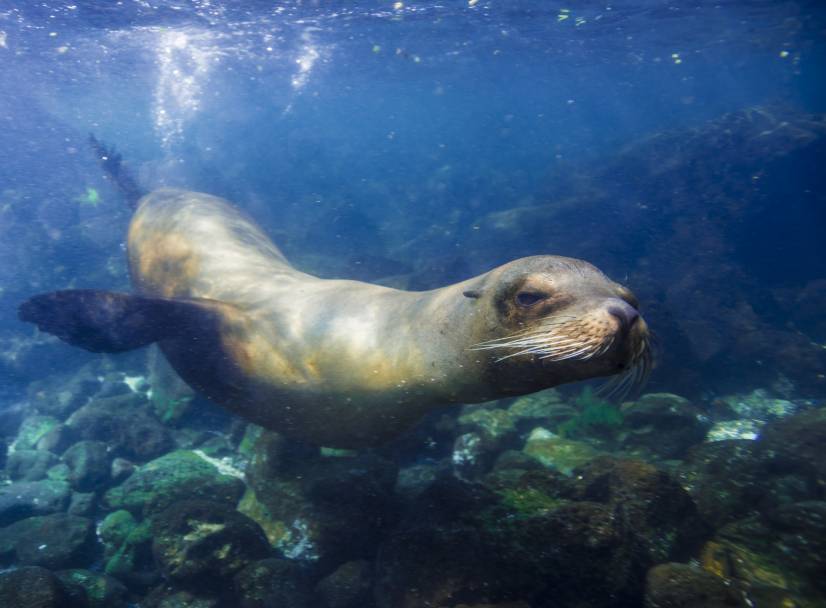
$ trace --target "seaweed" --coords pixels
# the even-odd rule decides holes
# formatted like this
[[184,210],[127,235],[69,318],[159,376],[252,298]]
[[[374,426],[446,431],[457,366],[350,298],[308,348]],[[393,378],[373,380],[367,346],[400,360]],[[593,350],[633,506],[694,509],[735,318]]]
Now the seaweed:
[[586,386],[574,402],[578,412],[576,416],[559,425],[558,434],[571,439],[587,436],[612,434],[615,430],[622,426],[623,420],[623,415],[617,407],[609,402],[598,397],[590,386]]

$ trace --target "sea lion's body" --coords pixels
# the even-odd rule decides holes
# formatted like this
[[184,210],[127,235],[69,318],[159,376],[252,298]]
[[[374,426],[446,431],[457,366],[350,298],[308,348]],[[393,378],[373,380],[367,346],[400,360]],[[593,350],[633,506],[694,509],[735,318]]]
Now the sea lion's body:
[[[258,424],[319,445],[357,447],[380,444],[398,435],[439,404],[474,402],[527,393],[574,380],[617,373],[635,366],[647,352],[646,329],[618,286],[585,262],[549,256],[524,258],[458,284],[424,292],[410,292],[355,281],[322,279],[297,271],[264,233],[226,201],[206,194],[176,190],[159,190],[141,198],[129,229],[128,254],[133,285],[140,297],[122,296],[134,311],[128,316],[106,298],[105,313],[86,314],[89,297],[58,291],[48,305],[35,302],[21,306],[21,316],[87,349],[96,325],[152,326],[145,319],[162,319],[156,336],[127,345],[127,349],[156,340],[172,365],[187,383],[221,405]],[[84,318],[70,331],[54,330],[55,301],[65,308],[68,299]],[[557,345],[535,346],[549,331]],[[124,350],[104,347],[93,350]]]
[[[445,292],[409,292],[353,281],[320,279],[294,269],[278,249],[256,226],[221,199],[200,193],[163,190],[144,196],[130,226],[128,244],[131,275],[136,290],[145,295],[172,298],[204,298],[234,306],[224,314],[221,341],[204,345],[204,353],[186,337],[159,342],[163,351],[183,379],[210,398],[256,422],[323,445],[349,447],[380,442],[412,424],[435,402],[452,403],[460,393],[471,402],[492,397],[471,369],[479,354],[457,346],[455,331],[467,299]],[[466,347],[482,340],[468,335],[461,343]]]

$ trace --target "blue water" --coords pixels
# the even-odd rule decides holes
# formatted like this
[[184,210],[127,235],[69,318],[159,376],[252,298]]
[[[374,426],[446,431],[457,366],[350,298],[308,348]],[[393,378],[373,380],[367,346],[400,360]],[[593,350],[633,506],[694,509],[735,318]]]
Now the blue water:
[[[579,385],[562,390],[570,406],[589,407],[601,436],[568,409],[569,427],[600,450],[629,450],[672,468],[710,525],[695,538],[706,542],[731,521],[747,521],[739,543],[755,529],[752,508],[799,507],[811,520],[787,514],[760,524],[769,541],[782,532],[789,543],[822,535],[823,489],[822,437],[826,382],[826,9],[819,1],[740,0],[552,2],[489,0],[315,2],[139,0],[69,2],[0,0],[0,451],[14,442],[20,421],[60,393],[64,381],[93,403],[122,382],[103,372],[146,373],[145,350],[108,359],[68,347],[17,320],[17,306],[35,293],[66,288],[130,289],[124,247],[130,212],[121,192],[106,178],[87,141],[90,133],[117,150],[142,188],[180,187],[226,197],[259,222],[297,268],[322,276],[351,278],[425,290],[460,281],[522,256],[546,253],[582,257],[634,290],[657,341],[657,364],[645,390],[685,395],[687,438],[666,424],[662,442],[684,441],[674,453],[632,441],[662,430],[645,422],[620,434]],[[349,559],[374,559],[380,545],[390,564],[406,554],[405,535],[428,546],[405,502],[431,476],[465,458],[457,407],[388,451],[398,461],[342,471],[310,450],[285,450],[288,471],[270,472],[280,484],[306,455],[307,479],[321,479],[296,505],[320,501],[357,537],[363,513],[379,503],[362,545],[333,533]],[[208,405],[162,428],[138,390],[139,421],[169,440],[154,452],[129,451],[104,432],[111,456],[126,454],[140,466],[173,446],[193,447],[231,436],[230,459],[238,457],[239,423]],[[508,494],[509,508],[583,503],[600,539],[605,497],[601,488],[575,491],[554,471],[535,494]],[[796,411],[811,416],[812,437],[793,425],[757,448],[700,442],[713,423],[745,422],[740,438]],[[432,508],[455,512],[454,529],[461,529],[487,508],[480,494],[523,486],[452,487],[468,472],[459,471]],[[607,606],[579,601],[593,586],[573,559],[558,584],[569,595],[558,601],[550,589],[522,596],[504,583],[498,600],[539,597],[539,606]],[[533,431],[521,418],[509,439],[480,456],[479,480],[507,450],[521,450]],[[643,558],[632,596],[642,602],[642,573],[657,561],[702,559],[698,548]],[[818,545],[789,548],[797,575],[810,577]],[[407,494],[393,494],[392,471],[412,463],[425,469],[407,473]],[[477,592],[497,577],[484,574],[468,583],[468,604],[489,605]],[[337,505],[345,473],[354,479],[353,513]],[[758,449],[799,451],[766,465]],[[672,483],[675,508],[663,520],[681,522],[682,495]],[[753,573],[729,556],[732,577],[743,582]],[[107,477],[95,490],[99,496],[124,480]],[[444,539],[438,517],[420,528]],[[338,565],[334,558],[312,574],[315,582]],[[535,588],[516,560],[513,579]],[[83,567],[99,568],[101,547]],[[552,554],[527,551],[525,564]],[[102,507],[85,514],[99,520],[109,511]],[[131,580],[133,599],[147,591]],[[593,572],[611,571],[607,556]],[[51,445],[54,462],[67,446]],[[563,418],[541,421],[554,430]]]
[[[6,2],[0,12],[0,95],[2,214],[0,253],[2,328],[9,340],[27,332],[13,318],[14,305],[33,291],[68,286],[124,287],[123,236],[129,216],[116,191],[103,177],[85,141],[89,132],[117,147],[146,190],[166,184],[205,191],[232,199],[262,223],[291,257],[324,275],[379,278],[357,266],[378,258],[390,270],[419,272],[411,287],[430,288],[477,273],[516,257],[537,253],[584,255],[622,281],[653,242],[672,233],[675,216],[661,209],[672,183],[640,185],[621,164],[605,176],[597,173],[630,146],[658,133],[686,133],[726,114],[760,106],[804,113],[825,109],[823,12],[816,2],[582,2],[574,4],[524,2],[295,2],[198,2]],[[711,258],[741,267],[743,284],[761,283],[763,289],[799,289],[823,275],[823,195],[816,154],[764,187],[770,202],[750,216],[712,218],[728,243]],[[583,197],[605,184],[611,193],[603,218],[592,210],[568,214],[561,228],[568,240],[542,231],[504,237],[489,229],[492,213]],[[648,212],[622,228],[621,243],[581,252],[575,244],[627,214],[628,205]],[[784,325],[778,308],[757,294],[750,303],[771,324]],[[657,282],[660,293],[668,291],[670,261],[643,279]],[[81,202],[90,188],[100,195],[97,205]],[[661,324],[680,312],[672,307],[656,319]],[[316,255],[337,257],[339,264],[328,267]],[[691,208],[678,211],[694,221]]]

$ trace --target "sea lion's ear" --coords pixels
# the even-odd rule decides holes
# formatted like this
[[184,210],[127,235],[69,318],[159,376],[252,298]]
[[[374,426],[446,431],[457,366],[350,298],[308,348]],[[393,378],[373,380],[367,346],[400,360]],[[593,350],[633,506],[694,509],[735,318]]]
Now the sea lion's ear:
[[50,333],[70,344],[94,352],[116,353],[135,349],[166,338],[172,338],[184,335],[194,327],[203,327],[216,319],[218,307],[229,305],[209,300],[153,298],[130,294],[95,290],[63,290],[36,295],[20,305],[18,312],[20,320],[36,324],[40,330]]
[[479,290],[465,290],[467,291],[463,291],[463,295],[467,298],[473,299],[477,299],[481,297],[481,291]]

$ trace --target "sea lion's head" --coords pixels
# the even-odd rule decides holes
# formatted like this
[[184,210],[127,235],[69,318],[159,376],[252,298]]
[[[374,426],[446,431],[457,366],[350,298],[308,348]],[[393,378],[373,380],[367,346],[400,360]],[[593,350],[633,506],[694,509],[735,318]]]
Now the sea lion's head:
[[466,291],[464,296],[487,302],[483,337],[488,338],[475,344],[472,349],[487,357],[485,371],[489,383],[503,394],[521,394],[568,382],[606,376],[616,376],[609,388],[623,392],[643,383],[650,370],[652,360],[648,327],[640,314],[638,301],[629,289],[611,280],[594,266],[581,260],[554,256],[535,256],[510,263],[488,274],[479,289]]

